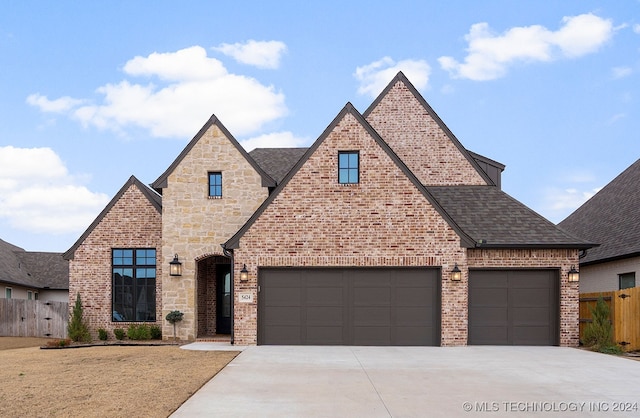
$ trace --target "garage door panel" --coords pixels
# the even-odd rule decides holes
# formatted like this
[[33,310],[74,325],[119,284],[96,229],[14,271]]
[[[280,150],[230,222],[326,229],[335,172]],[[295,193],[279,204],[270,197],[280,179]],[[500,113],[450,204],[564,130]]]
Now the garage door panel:
[[510,296],[513,300],[514,306],[529,307],[543,307],[548,309],[552,303],[550,296],[550,290],[547,286],[546,288],[517,289],[513,289]]
[[557,270],[515,270],[477,271],[471,270],[469,281],[469,344],[516,345],[557,345],[559,341],[559,275]]
[[305,292],[306,301],[307,305],[314,306],[343,306],[344,291],[343,287],[308,287]]
[[[288,269],[262,268],[259,274],[259,282],[262,289],[258,297],[259,306],[258,317],[258,344],[265,344],[416,345],[440,345],[440,312],[439,269],[393,268],[330,268]],[[285,325],[299,324],[294,336],[283,338],[283,333],[294,331],[273,320],[283,321]],[[274,289],[271,285],[273,277],[278,277],[278,286]],[[287,315],[295,315],[296,319],[286,318]],[[284,271],[287,279],[281,279]],[[273,327],[279,327],[274,334]]]
[[269,328],[269,334],[265,338],[263,344],[271,344],[294,345],[298,345],[302,344],[303,338],[302,340],[301,329],[299,326],[282,326],[274,325]]

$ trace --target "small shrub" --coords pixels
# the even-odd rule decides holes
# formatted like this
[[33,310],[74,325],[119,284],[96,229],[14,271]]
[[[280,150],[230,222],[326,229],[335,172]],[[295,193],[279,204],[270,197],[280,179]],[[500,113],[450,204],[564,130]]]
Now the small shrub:
[[156,325],[153,325],[150,327],[151,339],[156,340],[158,340],[162,339],[162,332],[160,327]]
[[125,336],[125,332],[124,329],[120,328],[117,328],[113,330],[115,336],[117,340],[123,340]]
[[106,341],[108,338],[108,331],[102,328],[99,328],[98,331],[99,339],[102,341]]
[[174,334],[172,339],[176,340],[176,323],[182,321],[184,315],[185,314],[177,310],[175,310],[168,313],[165,319],[173,325]]
[[146,324],[130,324],[127,331],[127,337],[132,340],[151,340],[151,332],[150,327]]
[[587,346],[592,348],[593,350],[609,354],[618,354],[622,351],[613,341],[613,328],[610,319],[610,310],[608,306],[604,301],[603,297],[600,295],[594,308],[590,308],[592,318],[592,322],[588,323],[584,330],[584,334],[583,343]]
[[68,333],[69,337],[72,341],[79,342],[91,342],[91,335],[88,328],[83,319],[83,311],[80,294],[77,293],[76,301],[73,310],[71,318],[68,325]]

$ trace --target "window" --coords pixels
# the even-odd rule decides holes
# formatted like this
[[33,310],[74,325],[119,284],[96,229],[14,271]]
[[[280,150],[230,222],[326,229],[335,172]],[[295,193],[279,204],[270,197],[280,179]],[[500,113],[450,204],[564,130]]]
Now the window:
[[35,300],[39,300],[38,292],[35,292],[34,294],[34,298]]
[[209,198],[222,198],[222,176],[221,172],[209,172]]
[[113,314],[112,318],[113,322],[131,321],[144,322],[148,321],[155,322],[156,318],[156,249],[112,249],[112,296]]
[[338,179],[340,184],[355,184],[359,183],[359,152],[355,151],[344,152],[339,152],[338,167]]
[[33,298],[33,292],[31,291],[27,291],[27,298],[28,300],[32,300]]
[[11,299],[12,295],[12,288],[7,288],[9,287],[5,288],[5,298],[7,299]]
[[618,274],[619,280],[619,288],[620,290],[630,288],[632,288],[636,286],[635,277],[635,272],[630,273]]

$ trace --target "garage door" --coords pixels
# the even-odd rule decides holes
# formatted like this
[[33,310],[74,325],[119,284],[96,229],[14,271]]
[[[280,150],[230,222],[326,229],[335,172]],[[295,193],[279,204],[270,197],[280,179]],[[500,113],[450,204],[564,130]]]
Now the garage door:
[[559,278],[557,270],[499,270],[495,271],[471,270],[469,281],[469,344],[484,345],[559,345]]
[[439,269],[384,268],[348,268],[270,269],[262,268],[259,273],[258,344],[305,345],[440,345],[440,310]]

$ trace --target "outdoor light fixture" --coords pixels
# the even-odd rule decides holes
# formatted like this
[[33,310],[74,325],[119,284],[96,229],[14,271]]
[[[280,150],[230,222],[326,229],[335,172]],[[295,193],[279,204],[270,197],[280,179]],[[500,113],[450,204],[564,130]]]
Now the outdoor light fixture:
[[175,254],[173,260],[169,263],[170,265],[170,276],[181,276],[182,274],[182,263],[180,262],[177,254]]
[[571,282],[578,282],[579,280],[579,271],[575,269],[575,266],[573,265],[572,264],[571,268],[568,273],[568,281]]
[[244,264],[242,269],[240,272],[240,281],[243,282],[247,282],[248,280],[248,271],[246,267],[246,264]]
[[451,280],[454,281],[460,281],[461,279],[461,271],[458,266],[456,262],[455,265],[452,271],[451,272]]

